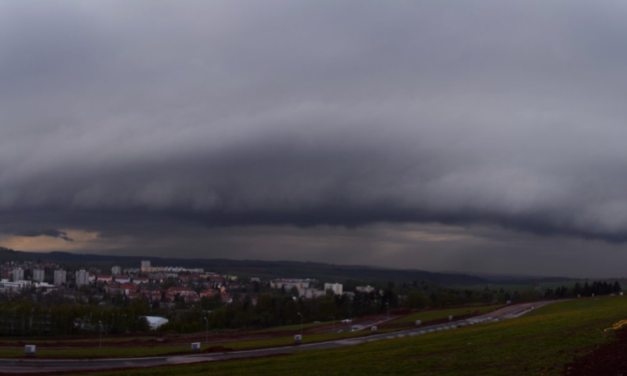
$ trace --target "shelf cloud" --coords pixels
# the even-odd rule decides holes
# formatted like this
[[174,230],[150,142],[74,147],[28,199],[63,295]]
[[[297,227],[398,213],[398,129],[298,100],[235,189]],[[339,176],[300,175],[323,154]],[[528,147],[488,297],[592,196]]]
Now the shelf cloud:
[[[365,237],[373,225],[392,229],[410,225],[432,228],[433,223],[462,229],[473,236],[490,227],[490,234],[517,234],[541,242],[556,239],[598,241],[620,248],[627,240],[627,147],[627,110],[624,104],[627,25],[623,22],[627,6],[619,2],[543,1],[422,2],[320,1],[273,1],[156,3],[150,1],[91,3],[77,1],[0,3],[0,223],[5,233],[21,236],[47,235],[71,241],[64,231],[40,229],[83,229],[150,253],[150,240],[168,235],[177,240],[194,227],[217,236],[236,229],[257,232],[266,227],[276,237],[295,228],[317,239],[338,229]],[[352,246],[335,245],[349,255],[358,254]],[[289,253],[266,251],[274,257],[289,257]],[[195,239],[203,243],[203,231],[193,231]],[[375,251],[366,262],[378,259]]]

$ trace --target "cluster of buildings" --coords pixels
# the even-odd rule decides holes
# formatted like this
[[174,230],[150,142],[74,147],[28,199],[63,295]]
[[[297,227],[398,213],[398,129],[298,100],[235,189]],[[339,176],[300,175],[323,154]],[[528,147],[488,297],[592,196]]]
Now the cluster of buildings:
[[300,297],[309,298],[313,298],[325,295],[330,290],[334,295],[343,295],[343,285],[338,283],[325,283],[323,289],[318,289],[313,286],[318,283],[316,280],[306,279],[280,279],[278,280],[274,280],[270,282],[270,287],[276,289],[283,289],[286,291],[297,290]]
[[[204,298],[214,299],[218,302],[227,304],[237,300],[249,299],[255,305],[260,290],[277,289],[297,294],[303,298],[314,298],[329,294],[336,295],[352,295],[352,292],[345,292],[341,283],[327,283],[321,284],[312,279],[278,279],[264,282],[258,278],[250,278],[243,282],[238,281],[237,276],[219,274],[208,272],[201,268],[193,268],[152,266],[150,261],[142,261],[139,268],[123,268],[117,265],[112,267],[109,273],[103,274],[102,270],[93,268],[73,270],[67,270],[56,264],[39,264],[30,262],[18,263],[13,262],[0,265],[0,293],[18,293],[26,289],[47,292],[59,291],[65,293],[69,292],[87,297],[104,299],[106,295],[123,297],[127,299],[143,298],[151,302],[158,302],[166,307],[178,302],[191,303],[198,302]],[[370,286],[359,286],[356,292],[374,292],[374,288]]]
[[150,261],[142,261],[140,268],[123,268],[117,265],[111,268],[111,273],[103,274],[102,270],[93,268],[73,270],[66,270],[54,263],[40,264],[29,262],[12,262],[0,265],[0,293],[18,293],[26,290],[30,291],[34,288],[38,291],[43,289],[45,293],[57,291],[66,293],[70,291],[97,298],[104,298],[105,294],[133,299],[144,298],[151,302],[160,302],[164,304],[179,302],[197,302],[204,298],[212,298],[224,303],[231,303],[235,295],[249,296],[256,302],[256,297],[252,295],[254,279],[246,285],[237,282],[237,277],[206,272],[201,268],[167,267],[156,267],[151,265]]
[[176,273],[182,273],[186,272],[193,273],[204,273],[204,269],[200,268],[195,268],[171,267],[168,266],[164,267],[159,267],[151,266],[151,261],[147,260],[148,261],[141,261],[141,266],[140,271],[143,273],[157,272]]

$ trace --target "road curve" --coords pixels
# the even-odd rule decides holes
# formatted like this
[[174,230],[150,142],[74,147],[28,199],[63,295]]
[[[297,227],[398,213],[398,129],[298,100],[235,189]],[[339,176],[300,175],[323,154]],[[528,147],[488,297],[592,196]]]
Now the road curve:
[[203,362],[269,356],[286,354],[314,349],[333,349],[387,339],[410,337],[472,325],[519,317],[536,308],[552,303],[548,302],[525,303],[507,306],[483,315],[449,323],[415,328],[391,333],[375,334],[362,337],[343,339],[293,346],[221,353],[181,355],[155,357],[133,358],[95,359],[90,360],[80,359],[75,360],[69,359],[0,359],[0,369],[2,373],[13,373],[33,374],[48,372],[111,370],[122,368],[188,364]]

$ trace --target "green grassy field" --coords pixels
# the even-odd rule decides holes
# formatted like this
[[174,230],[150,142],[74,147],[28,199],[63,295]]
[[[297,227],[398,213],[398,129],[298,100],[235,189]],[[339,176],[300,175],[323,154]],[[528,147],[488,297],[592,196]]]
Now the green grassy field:
[[129,370],[98,373],[103,376],[119,376],[214,375],[323,375],[327,376],[344,375],[557,375],[561,373],[563,365],[573,360],[575,355],[581,356],[590,351],[596,346],[613,339],[613,333],[605,334],[602,330],[618,320],[627,318],[627,298],[608,297],[593,299],[583,299],[557,303],[534,311],[520,318],[415,337],[374,342],[340,349],[307,351],[281,357],[264,358],[145,369]]
[[455,316],[461,316],[479,312],[480,313],[488,312],[503,306],[504,305],[493,305],[489,306],[466,307],[419,312],[391,321],[391,323],[412,323],[419,319],[424,323],[430,321],[445,319],[451,315]]
[[[75,339],[30,339],[25,337],[23,338],[4,338],[0,340],[0,343],[15,344],[15,343],[34,344],[66,344],[70,345],[73,343],[90,343],[88,342],[96,343],[101,340],[97,337],[93,338]],[[153,341],[156,336],[139,336],[135,337],[102,337],[102,343],[119,343],[139,341]]]
[[[264,329],[254,331],[251,333],[269,333],[273,332],[292,331],[297,331],[301,329],[301,324],[294,324],[296,325],[291,325],[275,327]],[[327,321],[325,322],[313,323],[309,323],[302,325],[303,329],[311,328],[326,325],[332,325],[334,321]],[[335,324],[340,324],[339,319]]]
[[502,289],[511,293],[515,291],[522,292],[526,291],[533,290],[534,286],[533,284],[496,284],[490,283],[492,284],[476,285],[470,285],[454,286],[458,289],[463,290],[467,290],[479,292],[483,291],[487,286],[492,290],[498,290]]
[[[133,347],[114,347],[106,346],[102,347],[76,348],[40,348],[36,351],[38,356],[44,358],[101,358],[108,357],[112,358],[158,356],[182,352],[190,353],[190,344],[184,345],[167,345],[148,347],[143,346]],[[224,342],[219,342],[207,344],[202,346],[203,350],[209,347],[220,346],[230,348],[234,350],[242,350],[266,347],[286,346],[294,344],[292,335],[274,338],[260,339],[244,341]],[[327,341],[336,339],[351,338],[370,335],[368,330],[354,332],[315,334],[303,336],[303,343],[309,343]],[[23,357],[24,353],[22,348],[5,348],[0,350],[0,358]],[[381,329],[377,333],[386,333],[396,331],[399,329]]]

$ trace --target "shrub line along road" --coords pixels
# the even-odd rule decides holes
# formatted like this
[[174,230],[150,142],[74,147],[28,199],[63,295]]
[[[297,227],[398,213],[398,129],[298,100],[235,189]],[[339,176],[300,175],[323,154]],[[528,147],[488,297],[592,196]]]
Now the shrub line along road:
[[75,371],[108,370],[133,367],[150,367],[168,365],[177,365],[203,362],[268,356],[288,354],[294,352],[315,349],[331,349],[361,344],[374,341],[397,338],[410,337],[477,324],[520,317],[534,309],[552,303],[551,301],[511,305],[486,314],[463,320],[455,321],[448,323],[429,326],[423,326],[391,333],[374,334],[362,337],[340,339],[315,343],[281,347],[220,353],[210,353],[153,357],[130,358],[94,359],[0,359],[0,369],[4,373],[33,373]]

